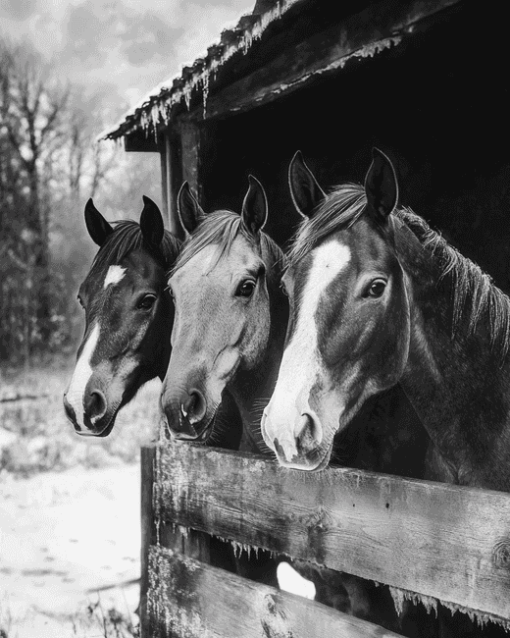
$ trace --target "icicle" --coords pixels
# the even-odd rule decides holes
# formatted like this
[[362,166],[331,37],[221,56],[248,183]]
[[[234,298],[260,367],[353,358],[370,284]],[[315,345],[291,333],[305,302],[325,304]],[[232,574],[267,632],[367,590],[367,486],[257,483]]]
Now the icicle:
[[407,599],[415,604],[420,603],[424,605],[428,613],[434,612],[437,617],[437,610],[438,600],[429,596],[417,594],[417,593],[395,587],[390,586],[389,589],[394,602],[398,616],[402,614],[404,610],[404,603]]
[[207,103],[209,92],[209,73],[208,69],[206,69],[203,76],[203,87],[202,91],[203,107],[203,118],[206,119],[206,111]]

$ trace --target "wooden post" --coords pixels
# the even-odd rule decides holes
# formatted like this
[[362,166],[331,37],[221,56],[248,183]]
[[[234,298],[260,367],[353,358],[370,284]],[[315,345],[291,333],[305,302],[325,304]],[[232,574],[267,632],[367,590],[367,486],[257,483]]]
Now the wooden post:
[[171,140],[171,131],[167,130],[163,135],[160,148],[161,166],[162,188],[162,197],[168,222],[168,230],[178,236],[180,231],[179,221],[178,220],[175,200],[173,192],[173,177],[174,165]]
[[183,180],[187,181],[192,189],[197,195],[200,202],[201,199],[201,188],[199,176],[200,164],[200,130],[197,124],[191,121],[181,121],[180,126],[182,157],[182,170]]
[[160,157],[161,179],[161,190],[163,209],[163,215],[167,217],[168,228],[170,225],[170,217],[168,197],[168,191],[166,179],[167,171],[167,162],[166,143],[160,150]]
[[154,448],[143,447],[141,450],[141,569],[140,592],[139,613],[141,633],[141,638],[149,638],[150,634],[148,625],[149,619],[147,605],[147,596],[149,577],[149,557],[150,547],[156,543],[156,532],[153,503],[154,468],[154,464],[156,456]]

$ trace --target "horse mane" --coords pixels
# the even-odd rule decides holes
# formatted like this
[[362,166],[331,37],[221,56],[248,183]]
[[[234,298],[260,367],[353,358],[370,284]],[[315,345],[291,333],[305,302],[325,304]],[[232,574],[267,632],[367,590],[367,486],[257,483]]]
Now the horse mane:
[[266,233],[262,232],[256,237],[250,232],[242,222],[241,216],[233,211],[225,210],[218,210],[204,216],[191,236],[185,243],[171,271],[170,275],[174,274],[207,246],[216,244],[218,245],[216,265],[225,253],[229,251],[235,239],[240,235],[259,253],[268,260],[268,278],[274,269],[283,266],[284,253],[278,246]]
[[130,220],[113,221],[114,232],[109,235],[105,242],[100,248],[92,263],[89,275],[99,274],[112,264],[117,264],[132,251],[140,249],[143,245],[153,258],[160,263],[165,270],[170,269],[180,249],[181,241],[166,229],[159,249],[153,248],[144,240],[140,226],[137,222]]
[[[451,285],[453,302],[452,337],[456,334],[461,320],[468,320],[468,333],[473,333],[480,321],[488,319],[491,347],[497,347],[501,355],[501,362],[505,359],[510,348],[510,300],[500,289],[495,286],[491,277],[478,266],[452,246],[422,218],[406,207],[399,207],[391,214],[413,233],[425,250],[436,259],[439,270],[439,279],[447,281]],[[297,230],[288,257],[289,265],[296,264],[316,246],[320,241],[330,234],[352,227],[362,216],[366,209],[367,201],[363,185],[348,183],[334,188],[317,208],[312,217],[304,221]]]

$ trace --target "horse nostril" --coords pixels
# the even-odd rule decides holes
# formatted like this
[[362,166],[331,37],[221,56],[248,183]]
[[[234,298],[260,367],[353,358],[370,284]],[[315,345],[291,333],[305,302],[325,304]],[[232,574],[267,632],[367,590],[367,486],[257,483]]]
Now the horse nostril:
[[97,390],[92,390],[88,395],[84,401],[84,405],[86,413],[91,420],[93,419],[96,420],[102,417],[106,412],[107,408],[107,404],[106,399],[104,395],[101,391]]
[[322,440],[322,429],[319,423],[315,421],[309,414],[302,414],[298,422],[296,429],[296,445],[299,451],[305,454],[313,451],[319,446]]
[[199,390],[192,390],[181,405],[181,412],[184,418],[192,425],[201,421],[205,417],[206,411],[206,402],[204,397]]

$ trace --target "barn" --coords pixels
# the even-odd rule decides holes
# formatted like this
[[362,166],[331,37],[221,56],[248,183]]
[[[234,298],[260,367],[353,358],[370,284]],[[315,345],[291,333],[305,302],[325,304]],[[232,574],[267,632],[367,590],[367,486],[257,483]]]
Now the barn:
[[[373,145],[389,154],[399,172],[401,202],[415,210],[493,277],[500,289],[510,293],[510,172],[508,119],[510,95],[506,74],[506,14],[503,7],[464,0],[394,0],[329,2],[325,0],[258,0],[251,15],[244,16],[233,30],[224,31],[203,57],[182,70],[181,76],[161,85],[102,137],[122,142],[127,152],[160,153],[162,197],[170,229],[180,234],[175,202],[181,183],[187,179],[206,212],[220,207],[238,210],[251,172],[264,184],[269,202],[268,232],[282,247],[289,241],[298,219],[289,196],[286,176],[290,159],[299,148],[324,188],[348,180],[363,181]],[[213,567],[208,533],[244,545],[278,552],[391,585],[396,602],[415,598],[435,609],[438,600],[451,609],[470,610],[479,620],[509,621],[508,525],[510,505],[507,495],[421,483],[345,470],[332,470],[325,488],[318,477],[302,478],[297,489],[287,475],[266,461],[222,453],[180,445],[167,450],[144,451],[144,548],[143,619],[145,636],[233,636],[394,635],[367,631],[326,608],[277,595],[266,586],[223,579]],[[313,505],[334,485],[358,508],[363,524],[339,504],[335,515],[356,528],[376,519],[380,501],[393,514],[391,528],[404,527],[402,560],[387,555],[385,543],[391,534],[374,525],[372,541],[380,547],[379,561],[368,549],[364,556],[346,533],[343,560],[321,540],[321,524]],[[306,538],[313,538],[314,553],[301,537],[278,538],[265,524],[249,526],[241,513],[225,523],[214,488],[203,485],[199,495],[182,476],[187,467],[193,467],[197,481],[217,463],[240,479],[254,513],[273,522],[274,530],[282,525],[281,516],[306,493],[310,523]],[[271,508],[249,489],[268,481],[285,502]],[[475,515],[491,521],[492,538],[477,536]],[[434,520],[433,545],[424,530]],[[217,600],[209,600],[205,592],[216,588]],[[235,621],[241,616],[246,621],[241,630]]]

